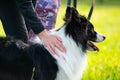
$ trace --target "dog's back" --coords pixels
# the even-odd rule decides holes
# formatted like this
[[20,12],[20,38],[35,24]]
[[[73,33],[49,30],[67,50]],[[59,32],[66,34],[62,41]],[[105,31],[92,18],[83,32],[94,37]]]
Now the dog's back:
[[33,67],[35,67],[34,78],[36,80],[54,80],[56,76],[57,70],[58,72],[58,67],[57,67],[55,59],[51,56],[49,52],[45,49],[43,45],[37,44],[27,44],[19,40],[15,40],[10,38],[0,38],[0,43],[1,41],[0,46],[0,80],[31,80],[33,69]]
[[[0,80],[30,80],[31,77],[30,77],[32,73],[32,66],[33,68],[32,64],[33,65],[29,58],[28,58],[26,54],[28,54],[24,51],[26,50],[19,47],[16,45],[17,41],[13,39],[2,37],[0,39]],[[22,44],[19,44],[25,47],[24,44],[20,43]]]

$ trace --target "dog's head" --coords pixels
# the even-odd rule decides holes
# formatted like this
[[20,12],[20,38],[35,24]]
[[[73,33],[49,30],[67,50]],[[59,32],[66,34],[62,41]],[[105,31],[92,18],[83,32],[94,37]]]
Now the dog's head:
[[77,45],[81,44],[84,51],[89,50],[96,51],[100,50],[91,42],[100,42],[104,40],[105,38],[104,36],[98,33],[94,30],[93,24],[89,21],[90,17],[90,15],[88,19],[85,17],[79,14],[77,10],[75,8],[71,7],[67,7],[66,12],[65,18],[64,19],[66,22],[66,35],[67,35],[71,36],[76,43]]

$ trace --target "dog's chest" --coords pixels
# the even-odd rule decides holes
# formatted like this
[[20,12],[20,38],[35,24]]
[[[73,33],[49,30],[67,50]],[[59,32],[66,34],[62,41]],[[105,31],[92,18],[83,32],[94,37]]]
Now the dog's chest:
[[61,57],[58,57],[54,55],[55,59],[56,58],[59,70],[57,74],[56,80],[80,80],[80,79],[82,76],[83,71],[85,68],[87,61],[86,54],[82,51],[81,47],[78,47],[73,40],[69,37],[64,36],[62,35],[58,35],[61,36],[62,40],[63,40],[63,44],[65,45],[67,52],[66,54],[61,52],[58,50],[58,52],[60,56]]
[[85,54],[77,47],[70,45],[72,46],[68,45],[66,46],[69,46],[65,48],[67,48],[67,53],[66,54],[62,53],[61,54],[59,58],[56,58],[59,70],[57,76],[56,80],[80,80],[80,79],[82,76],[83,71],[85,68],[87,60],[86,59],[86,54]]

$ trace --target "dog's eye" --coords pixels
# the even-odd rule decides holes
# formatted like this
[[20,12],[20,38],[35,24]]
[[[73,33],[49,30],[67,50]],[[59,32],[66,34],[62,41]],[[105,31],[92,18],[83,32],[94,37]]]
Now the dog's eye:
[[94,28],[88,25],[88,30],[90,30],[94,29]]
[[93,28],[89,28],[87,31],[87,35],[89,39],[92,39],[96,37],[96,33]]
[[94,32],[94,29],[92,28],[88,28],[88,31]]
[[94,32],[94,28],[90,26],[86,27],[89,29],[87,29],[88,31],[93,33]]
[[94,30],[93,29],[89,29],[87,32],[89,33],[87,34],[93,34],[94,32]]

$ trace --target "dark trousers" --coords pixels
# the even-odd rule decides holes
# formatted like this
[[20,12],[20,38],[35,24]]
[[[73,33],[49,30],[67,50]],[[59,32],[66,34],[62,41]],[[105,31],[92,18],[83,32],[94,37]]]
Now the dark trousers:
[[4,30],[6,34],[6,36],[14,37],[12,38],[23,40],[25,42],[29,41],[28,40],[28,36],[27,31],[23,17],[20,12],[16,2],[16,0],[0,0],[0,18],[2,22]]

